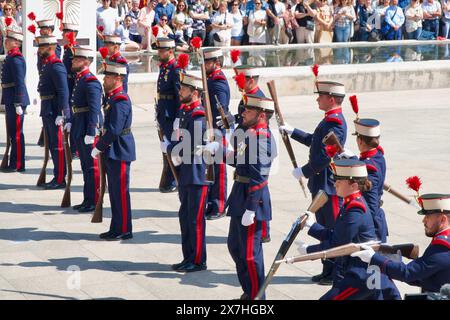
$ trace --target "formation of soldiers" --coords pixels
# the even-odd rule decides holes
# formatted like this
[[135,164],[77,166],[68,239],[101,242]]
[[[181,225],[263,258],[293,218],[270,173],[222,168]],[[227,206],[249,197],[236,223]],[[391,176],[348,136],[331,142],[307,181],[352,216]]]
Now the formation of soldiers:
[[[171,266],[174,271],[187,273],[207,270],[205,231],[207,219],[219,219],[230,216],[227,246],[236,267],[237,276],[243,292],[240,300],[265,299],[263,284],[265,280],[263,243],[270,241],[271,203],[268,180],[273,159],[277,156],[277,147],[268,123],[276,111],[274,100],[267,98],[258,85],[258,70],[250,66],[240,66],[235,68],[242,96],[236,116],[230,113],[230,87],[222,70],[223,54],[220,48],[203,49],[202,56],[206,79],[187,74],[181,62],[175,59],[175,42],[167,38],[157,38],[158,55],[161,61],[157,95],[156,120],[161,131],[160,144],[164,163],[160,186],[160,192],[178,192],[180,203],[179,214],[182,248],[182,261]],[[77,25],[63,25],[64,52],[62,62],[58,56],[61,49],[52,33],[54,26],[51,21],[37,21],[41,34],[35,38],[38,45],[39,90],[44,137],[53,162],[53,179],[41,186],[46,189],[61,189],[66,187],[66,157],[63,136],[70,132],[72,151],[79,156],[84,179],[83,202],[72,208],[81,212],[93,212],[99,199],[100,182],[99,161],[104,162],[112,214],[110,229],[99,237],[106,240],[124,240],[132,238],[132,216],[129,187],[131,162],[136,160],[135,144],[132,131],[132,102],[127,92],[128,64],[119,52],[120,37],[110,36],[105,38],[103,87],[89,67],[97,53],[89,48],[76,46]],[[328,196],[327,201],[314,215],[309,214],[304,226],[310,235],[321,242],[316,246],[300,242],[298,250],[303,254],[321,251],[350,243],[387,242],[388,231],[381,200],[386,170],[384,152],[380,145],[380,124],[378,120],[357,118],[354,122],[356,139],[360,154],[356,156],[346,149],[336,152],[325,146],[323,139],[333,132],[342,147],[347,140],[347,125],[341,106],[346,94],[343,84],[327,81],[316,81],[317,103],[324,116],[312,134],[285,124],[279,127],[280,131],[309,148],[309,158],[306,164],[293,170],[292,175],[297,181],[306,177],[312,198],[323,192]],[[346,256],[323,260],[323,271],[311,280],[332,287],[321,299],[401,299],[392,278],[435,292],[450,280],[450,194],[417,194],[427,236],[433,238],[424,255],[407,264],[375,251],[368,245],[361,245],[362,250]],[[1,76],[3,93],[2,102],[6,107],[6,127],[11,148],[9,160],[2,172],[25,171],[24,111],[30,102],[25,84],[26,64],[20,50],[24,34],[8,29],[5,44],[7,54]],[[380,288],[367,286],[369,264],[378,265],[382,271]],[[231,193],[227,194],[227,164],[235,168]]]

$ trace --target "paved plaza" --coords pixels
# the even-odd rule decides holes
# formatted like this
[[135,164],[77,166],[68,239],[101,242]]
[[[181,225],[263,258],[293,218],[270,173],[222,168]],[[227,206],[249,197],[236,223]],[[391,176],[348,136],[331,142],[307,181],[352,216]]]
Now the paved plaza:
[[[208,271],[185,274],[170,271],[170,265],[181,260],[180,230],[177,215],[179,203],[177,193],[161,194],[158,190],[162,161],[154,120],[154,105],[134,105],[133,131],[137,147],[137,160],[131,164],[131,193],[134,239],[121,242],[104,242],[97,235],[108,230],[110,221],[109,196],[105,195],[104,221],[100,224],[90,224],[91,215],[60,208],[63,190],[45,191],[35,186],[42,163],[44,150],[36,145],[41,125],[37,106],[31,107],[25,119],[25,130],[27,169],[25,173],[0,173],[0,299],[185,299],[216,300],[237,298],[242,294],[233,262],[226,246],[229,218],[206,222]],[[406,188],[405,178],[415,174],[423,179],[423,192],[450,193],[450,126],[449,89],[359,93],[360,117],[373,117],[380,120],[382,125],[381,144],[387,155],[387,182],[409,197],[414,193]],[[306,209],[311,199],[305,199],[297,183],[291,175],[292,168],[283,144],[279,140],[278,145],[280,154],[269,181],[273,210],[273,219],[271,225],[271,242],[263,245],[267,271],[282,241],[296,217]],[[321,262],[315,261],[281,266],[267,292],[267,299],[317,299],[330,288],[311,283],[310,277],[320,272]],[[416,214],[417,210],[386,193],[383,198],[390,234],[388,242],[394,244],[413,242],[419,245],[421,254],[430,241],[424,234],[421,217]],[[279,97],[281,108],[287,123],[311,132],[324,115],[317,109],[316,96]],[[82,178],[79,160],[73,160],[74,178],[72,184],[72,205],[82,202]],[[306,163],[308,148],[292,141],[299,163]],[[350,133],[353,129],[354,116],[347,98],[343,107]],[[417,288],[396,281],[402,294],[420,292]],[[0,125],[0,155],[5,149],[5,129]],[[309,244],[317,243],[302,230],[298,238]],[[356,152],[355,137],[349,134],[346,146]],[[236,112],[238,101],[232,100],[231,109]],[[47,179],[51,176],[52,164],[49,160]],[[288,256],[297,254],[297,249],[292,247]],[[272,130],[276,131],[276,121],[271,119]],[[232,184],[230,167],[229,174],[229,191]],[[0,124],[5,120],[0,114]]]

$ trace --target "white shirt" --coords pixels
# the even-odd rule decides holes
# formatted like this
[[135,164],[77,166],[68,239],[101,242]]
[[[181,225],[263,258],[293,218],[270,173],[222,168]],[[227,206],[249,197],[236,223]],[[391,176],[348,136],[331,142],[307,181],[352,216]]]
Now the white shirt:
[[110,8],[106,9],[102,7],[97,9],[97,26],[103,26],[104,29],[103,34],[106,35],[110,35],[114,34],[116,28],[116,24],[119,20],[118,13],[117,9]]
[[267,14],[265,10],[259,10],[255,11],[251,11],[249,14],[249,23],[247,33],[248,31],[249,37],[249,42],[252,43],[266,43],[266,28],[265,26],[261,26],[254,23],[255,20],[267,20]]
[[232,37],[243,36],[244,33],[243,28],[243,18],[244,14],[240,11],[236,12],[238,13],[230,13],[231,16],[232,14],[233,21],[232,25],[231,34]]
[[[233,24],[233,16],[228,11],[225,13],[221,14],[220,12],[216,12],[212,19],[212,23],[217,24],[228,25],[232,26]],[[220,32],[220,34],[221,38],[226,39],[230,39],[231,37],[231,29],[220,30],[215,28],[214,27],[212,33],[216,33]]]

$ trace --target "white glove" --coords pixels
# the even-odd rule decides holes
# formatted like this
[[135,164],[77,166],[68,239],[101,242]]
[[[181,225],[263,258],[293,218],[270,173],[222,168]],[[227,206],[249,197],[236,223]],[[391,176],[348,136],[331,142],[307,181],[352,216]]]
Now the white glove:
[[300,255],[304,255],[307,254],[307,249],[308,245],[300,240],[298,240],[297,242],[296,240],[297,248],[297,249],[300,254]]
[[302,171],[301,167],[300,167],[293,169],[292,174],[296,180],[300,180],[300,179],[305,176],[304,175]]
[[305,214],[308,214],[308,217],[305,224],[305,227],[309,228],[316,222],[315,217],[315,216],[312,212],[306,211]]
[[289,137],[292,134],[295,128],[294,128],[288,124],[286,122],[285,124],[279,127],[279,130],[281,134],[286,133]]
[[337,156],[342,159],[343,158],[344,158],[348,159],[356,156],[356,154],[354,153],[349,149],[344,148],[344,151]]
[[97,159],[99,154],[101,153],[101,151],[94,147],[91,153],[91,157],[95,159]]
[[69,122],[65,124],[63,130],[69,133],[70,133],[71,129],[71,125],[73,125]]
[[375,252],[370,246],[365,245],[361,245],[361,249],[365,249],[364,250],[358,251],[351,254],[352,257],[356,257],[360,258],[363,262],[367,263],[371,263],[370,262]]
[[197,156],[201,156],[203,154],[201,153],[207,152],[212,155],[213,155],[219,150],[220,146],[219,142],[215,141],[208,143],[205,145],[197,145],[197,149],[195,153]]
[[173,154],[171,158],[173,165],[174,163],[175,168],[176,167],[182,164],[183,162],[181,157],[177,155],[178,156],[173,156]]
[[64,122],[64,117],[62,116],[57,116],[55,120],[55,125],[58,126],[62,126]]
[[255,215],[255,211],[248,210],[247,209],[242,217],[241,222],[241,224],[244,226],[249,226],[253,224],[254,222]]
[[163,153],[167,153],[168,145],[169,147],[170,143],[166,137],[164,135],[164,137],[163,141],[160,142],[160,146],[161,150]]
[[23,114],[23,111],[21,106],[16,106],[15,108],[16,114],[20,116],[21,115]]
[[84,142],[86,145],[93,144],[95,141],[95,137],[93,136],[86,135],[84,138]]
[[175,118],[174,122],[173,123],[173,130],[175,131],[179,129],[180,119],[181,118]]

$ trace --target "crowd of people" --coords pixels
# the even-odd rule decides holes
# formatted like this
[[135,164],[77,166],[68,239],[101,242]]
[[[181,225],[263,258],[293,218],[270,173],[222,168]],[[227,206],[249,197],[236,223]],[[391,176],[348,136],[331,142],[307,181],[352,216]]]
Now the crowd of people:
[[99,0],[97,14],[99,47],[103,36],[114,33],[120,35],[123,41],[122,50],[134,51],[154,47],[156,38],[162,36],[175,39],[178,50],[190,51],[190,40],[194,37],[201,37],[203,46],[226,47],[230,46],[300,43],[316,43],[412,39],[423,40],[448,38],[450,27],[450,0],[268,0]]

